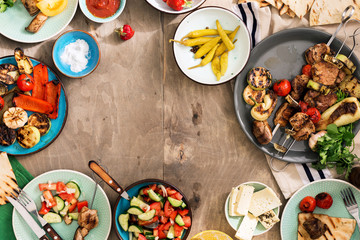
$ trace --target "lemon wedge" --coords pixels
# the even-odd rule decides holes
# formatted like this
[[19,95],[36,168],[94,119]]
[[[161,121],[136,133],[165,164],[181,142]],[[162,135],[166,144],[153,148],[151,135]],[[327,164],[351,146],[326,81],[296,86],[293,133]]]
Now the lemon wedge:
[[40,10],[42,13],[48,16],[54,16],[59,14],[64,11],[68,3],[68,0],[40,0],[36,5]]

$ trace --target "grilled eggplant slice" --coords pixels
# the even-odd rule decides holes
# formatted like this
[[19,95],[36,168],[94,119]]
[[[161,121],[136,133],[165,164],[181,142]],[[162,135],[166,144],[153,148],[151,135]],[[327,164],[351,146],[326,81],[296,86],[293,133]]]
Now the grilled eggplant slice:
[[[351,77],[347,78],[347,76],[344,81],[343,80],[339,86],[339,87],[342,91],[352,97],[360,98],[360,80],[359,80],[355,77]],[[352,75],[347,75],[350,76]]]
[[44,114],[40,113],[35,113],[31,115],[28,120],[28,125],[36,127],[39,131],[41,135],[42,136],[48,133],[51,127],[51,122],[48,116]]
[[13,129],[11,129],[6,126],[2,124],[1,126],[0,124],[0,145],[5,146],[9,146],[13,144],[16,140],[16,131]]
[[41,11],[31,22],[25,29],[26,31],[34,33],[38,32],[42,27],[45,23],[48,18],[48,16],[44,15]]
[[17,132],[17,140],[21,147],[26,148],[30,148],[35,146],[40,140],[40,138],[41,136],[39,131],[36,127],[27,125],[26,126],[19,128]]
[[250,87],[255,90],[264,90],[270,86],[271,84],[272,76],[270,72],[266,68],[262,67],[255,67],[250,70],[247,76],[247,80]]
[[18,67],[14,66],[16,65],[8,64],[1,64],[0,67],[0,81],[3,83],[10,85],[16,83],[17,80],[20,74],[19,75]]
[[38,7],[36,5],[37,1],[35,0],[22,0],[22,2],[24,6],[28,12],[31,16],[35,16],[39,11]]
[[33,71],[33,65],[30,59],[25,55],[23,50],[20,48],[16,48],[14,51],[15,60],[16,60],[19,70],[20,73],[23,74],[31,74]]

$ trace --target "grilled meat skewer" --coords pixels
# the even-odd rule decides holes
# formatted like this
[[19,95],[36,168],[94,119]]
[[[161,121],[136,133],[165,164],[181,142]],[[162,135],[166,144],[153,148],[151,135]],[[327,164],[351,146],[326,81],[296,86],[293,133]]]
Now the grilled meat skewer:
[[254,135],[259,143],[265,145],[269,143],[272,139],[272,131],[267,121],[259,121],[255,120],[253,123],[253,128],[252,130]]

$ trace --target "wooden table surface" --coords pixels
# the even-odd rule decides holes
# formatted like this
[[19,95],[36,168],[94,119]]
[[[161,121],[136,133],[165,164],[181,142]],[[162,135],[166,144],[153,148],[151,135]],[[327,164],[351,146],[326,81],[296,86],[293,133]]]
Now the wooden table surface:
[[[66,124],[61,134],[54,143],[40,153],[17,158],[34,177],[53,169],[71,169],[90,175],[87,163],[92,159],[99,159],[110,169],[110,173],[123,187],[144,178],[157,178],[166,180],[178,186],[190,200],[193,213],[193,224],[190,237],[203,230],[220,230],[233,237],[235,232],[226,221],[224,213],[224,203],[232,187],[247,181],[259,181],[273,188],[284,200],[267,164],[263,153],[252,144],[241,129],[235,115],[231,83],[214,86],[206,86],[195,83],[182,74],[175,62],[171,45],[167,42],[173,35],[178,24],[185,15],[169,15],[161,13],[142,0],[130,0],[119,18],[112,22],[104,24],[97,24],[87,19],[78,8],[75,17],[64,31],[72,29],[80,29],[90,32],[97,38],[101,49],[101,61],[95,72],[83,79],[70,79],[60,74],[65,87],[69,103],[69,110]],[[0,56],[11,55],[15,47],[22,47],[28,55],[39,59],[55,69],[51,54],[56,37],[44,42],[36,44],[16,43],[0,35]],[[136,31],[132,40],[122,41],[114,32],[115,28],[129,23]],[[280,227],[278,223],[272,230],[254,239],[270,240],[280,239]],[[233,2],[229,0],[207,0],[203,6],[215,5],[231,9]],[[107,186],[103,186],[113,207],[118,195]],[[109,239],[117,239],[113,228]]]

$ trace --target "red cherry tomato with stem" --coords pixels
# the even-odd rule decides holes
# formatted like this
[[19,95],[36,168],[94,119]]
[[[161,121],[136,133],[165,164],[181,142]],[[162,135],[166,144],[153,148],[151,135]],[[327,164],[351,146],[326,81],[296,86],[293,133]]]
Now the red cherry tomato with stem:
[[308,108],[306,112],[307,115],[309,115],[310,120],[314,123],[320,122],[319,121],[321,117],[321,115],[318,109],[314,108]]
[[305,212],[310,213],[308,212],[313,212],[316,206],[316,202],[315,198],[311,197],[312,196],[308,196],[304,198],[300,203],[299,207],[302,212]]
[[285,79],[281,79],[274,84],[273,89],[275,93],[279,96],[285,96],[289,94],[291,90],[291,85],[289,81]]
[[326,193],[327,192],[323,192],[318,194],[317,193],[316,198],[315,196],[317,206],[324,209],[328,209],[332,206],[333,202],[333,200],[330,194]]
[[20,90],[25,92],[27,91],[31,91],[34,87],[34,81],[32,76],[27,74],[23,74],[21,75],[20,75],[17,81],[17,86],[18,86]]
[[310,79],[312,75],[311,73],[311,69],[313,67],[309,64],[307,65],[305,65],[302,69],[302,74],[307,75]]

